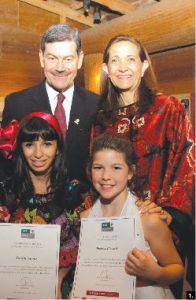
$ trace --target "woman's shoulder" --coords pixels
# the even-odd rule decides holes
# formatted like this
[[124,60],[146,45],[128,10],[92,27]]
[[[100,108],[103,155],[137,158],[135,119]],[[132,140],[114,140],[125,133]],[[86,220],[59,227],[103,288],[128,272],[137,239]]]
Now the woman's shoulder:
[[160,94],[159,93],[155,99],[155,102],[153,106],[156,108],[161,109],[159,108],[172,109],[178,111],[184,111],[185,113],[185,108],[184,106],[178,98],[172,95]]

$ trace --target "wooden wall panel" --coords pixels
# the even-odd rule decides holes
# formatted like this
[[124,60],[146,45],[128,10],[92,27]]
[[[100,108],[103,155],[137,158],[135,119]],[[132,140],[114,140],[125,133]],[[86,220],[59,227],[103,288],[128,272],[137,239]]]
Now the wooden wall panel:
[[59,15],[55,14],[31,5],[21,2],[19,2],[19,26],[20,28],[30,32],[37,32],[41,34],[47,29],[50,25],[59,23],[60,17]]
[[102,59],[102,55],[101,53],[98,53],[94,54],[90,54],[85,56],[84,61],[84,73],[85,87],[90,90],[96,93],[99,93],[100,91],[100,78]]
[[28,30],[21,29],[18,27],[13,27],[5,25],[0,25],[1,46],[0,50],[1,55],[3,54],[8,55],[6,54],[19,55],[28,55],[29,53],[29,57],[30,59],[30,55],[38,54],[39,48],[40,37],[38,33],[29,32]]
[[77,28],[80,32],[89,28],[89,26],[85,24],[80,23],[69,18],[66,18],[66,24],[72,27]]
[[152,62],[157,76],[158,82],[160,83],[160,87],[167,93],[193,93],[195,88],[194,84],[195,78],[195,46],[184,48],[153,55],[151,55]]
[[39,41],[40,37],[39,34],[26,31],[16,27],[1,25],[0,28],[0,38],[1,42],[0,49],[0,89],[0,96],[4,96],[12,92],[25,88],[34,84],[40,81],[42,77],[38,57]]
[[176,77],[175,80],[170,78],[166,79],[159,80],[159,86],[161,91],[167,94],[172,94],[189,93],[194,93],[194,78],[187,77],[189,78],[184,78]]
[[6,25],[4,24],[10,25],[17,26],[18,22],[18,1],[14,0],[1,0],[0,3],[0,25],[2,24]]
[[[1,81],[0,86],[1,96],[7,95],[7,94],[27,87],[35,84],[41,81],[42,80],[42,76],[39,63],[38,61],[38,57],[32,56],[32,59],[27,62],[24,55],[16,56],[18,57],[11,55],[7,55],[3,57],[3,62],[0,62],[0,68],[4,70],[2,73],[0,69],[0,72]],[[16,65],[16,61],[17,59],[17,63]]]

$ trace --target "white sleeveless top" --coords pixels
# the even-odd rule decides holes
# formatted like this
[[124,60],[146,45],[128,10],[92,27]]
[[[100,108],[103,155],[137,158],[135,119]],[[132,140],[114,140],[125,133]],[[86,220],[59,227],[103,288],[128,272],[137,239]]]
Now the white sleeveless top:
[[[135,217],[136,229],[135,247],[149,253],[156,261],[156,259],[153,255],[150,249],[149,242],[145,241],[144,236],[142,224],[139,210],[135,203],[137,199],[134,195],[129,192],[128,191],[128,196],[120,214],[120,216],[128,216]],[[136,287],[135,299],[175,299],[174,295],[172,293],[168,287],[162,286],[154,285],[152,286]],[[101,212],[101,203],[99,198],[98,198],[92,207],[90,211],[89,218],[100,217],[102,217]]]

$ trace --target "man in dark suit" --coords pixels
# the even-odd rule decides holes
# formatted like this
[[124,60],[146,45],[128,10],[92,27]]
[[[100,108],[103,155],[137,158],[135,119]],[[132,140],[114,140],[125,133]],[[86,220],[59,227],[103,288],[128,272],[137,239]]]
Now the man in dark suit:
[[65,99],[61,104],[61,108],[65,115],[66,119],[64,120],[66,129],[65,146],[66,147],[68,174],[70,179],[76,178],[82,181],[86,179],[85,167],[89,152],[90,136],[91,125],[97,108],[98,99],[97,95],[83,88],[74,85],[74,80],[77,74],[77,71],[81,68],[83,60],[83,52],[81,49],[81,42],[78,31],[64,24],[57,24],[50,27],[43,35],[41,39],[39,55],[40,63],[45,75],[45,81],[37,85],[21,91],[8,95],[5,100],[5,104],[2,117],[2,127],[5,127],[12,119],[20,120],[28,113],[36,111],[42,111],[54,114],[58,117],[56,113],[59,92]]

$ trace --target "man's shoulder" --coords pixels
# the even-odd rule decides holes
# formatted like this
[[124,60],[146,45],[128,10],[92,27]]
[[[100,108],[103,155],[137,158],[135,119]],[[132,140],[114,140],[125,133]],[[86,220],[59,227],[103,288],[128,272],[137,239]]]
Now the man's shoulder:
[[85,97],[87,100],[88,98],[97,102],[98,101],[100,96],[97,94],[83,87],[77,86],[76,84],[75,88],[75,92],[80,95],[82,96],[86,96]]
[[20,90],[12,93],[6,96],[6,99],[24,99],[25,96],[25,98],[29,96],[30,96],[35,93],[42,89],[44,89],[44,84],[43,82],[38,84],[37,84],[33,86]]

